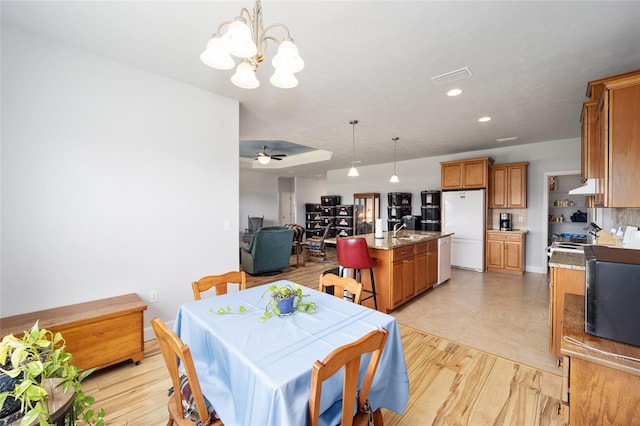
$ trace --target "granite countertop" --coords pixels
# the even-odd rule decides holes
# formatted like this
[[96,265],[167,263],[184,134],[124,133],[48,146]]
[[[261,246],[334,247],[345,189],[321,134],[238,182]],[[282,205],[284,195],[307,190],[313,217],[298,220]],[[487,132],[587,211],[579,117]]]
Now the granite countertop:
[[556,251],[552,253],[552,254],[548,264],[549,267],[553,267],[567,269],[580,270],[585,271],[585,258],[584,253],[580,252],[564,252]]
[[412,245],[453,235],[453,233],[436,232],[413,230],[403,230],[397,233],[399,238],[392,238],[393,233],[385,231],[382,239],[378,239],[374,238],[374,234],[357,235],[357,237],[362,237],[366,239],[369,248],[385,250],[390,250],[400,247]]
[[509,231],[502,231],[499,229],[487,229],[487,232],[498,232],[510,234],[524,234],[528,233],[528,230],[524,229],[513,229]]

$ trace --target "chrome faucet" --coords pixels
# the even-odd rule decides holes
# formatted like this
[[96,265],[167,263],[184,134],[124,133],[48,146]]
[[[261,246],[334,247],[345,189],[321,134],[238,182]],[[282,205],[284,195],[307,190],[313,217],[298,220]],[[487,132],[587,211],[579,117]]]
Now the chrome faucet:
[[[406,223],[404,222],[400,222],[396,224],[395,224],[393,228],[393,238],[397,238],[397,233],[404,228],[406,228]],[[397,226],[400,225],[399,227]]]

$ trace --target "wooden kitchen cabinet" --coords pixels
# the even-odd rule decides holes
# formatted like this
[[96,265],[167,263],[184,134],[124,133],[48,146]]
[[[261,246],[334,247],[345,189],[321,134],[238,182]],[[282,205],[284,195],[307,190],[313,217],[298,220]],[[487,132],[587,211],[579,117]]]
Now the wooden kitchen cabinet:
[[590,335],[584,331],[584,296],[569,294],[566,300],[564,314],[565,319],[562,334],[571,339],[562,341],[561,352],[564,356],[563,366],[562,407],[564,412],[568,406],[568,425],[598,425],[605,426],[638,424],[638,409],[640,402],[640,368],[636,360],[640,358],[640,348]]
[[416,293],[419,293],[433,287],[436,283],[438,274],[438,251],[437,240],[434,240],[418,244],[416,245],[415,266],[415,279]]
[[636,188],[635,178],[638,158],[640,158],[640,70],[597,80],[588,83],[587,95],[591,99],[583,105],[582,122],[582,175],[596,179],[597,187],[593,202],[597,207],[640,207],[640,193]]
[[568,294],[585,295],[585,270],[552,267],[550,270],[550,280],[549,287],[550,293],[549,298],[550,302],[549,315],[549,342],[549,349],[552,354],[558,357],[561,357],[562,330],[564,321],[565,301]]
[[488,166],[493,163],[492,157],[482,157],[478,158],[441,162],[441,190],[448,190],[471,189],[486,188],[488,184]]
[[513,232],[487,231],[486,256],[487,271],[517,274],[522,274],[524,270],[525,238],[525,233]]
[[489,208],[526,208],[527,192],[527,174],[528,162],[506,164],[494,165],[489,166]]
[[584,183],[588,178],[597,178],[597,145],[596,122],[597,100],[592,100],[584,102],[581,117],[581,179]]
[[[438,248],[437,239],[433,239],[403,246],[392,249],[379,249],[369,246],[370,255],[378,260],[378,264],[374,269],[376,284],[378,310],[388,313],[434,286],[437,282],[438,270]],[[368,289],[368,274],[362,274],[363,284]],[[365,302],[366,306],[372,307],[372,299]]]

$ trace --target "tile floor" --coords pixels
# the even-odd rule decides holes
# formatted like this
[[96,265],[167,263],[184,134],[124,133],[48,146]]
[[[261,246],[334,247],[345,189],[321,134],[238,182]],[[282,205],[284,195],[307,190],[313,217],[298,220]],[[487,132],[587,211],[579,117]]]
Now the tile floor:
[[549,295],[547,275],[530,273],[519,276],[489,272],[481,273],[453,268],[450,280],[428,291],[406,305],[392,312],[399,322],[454,341],[555,374],[562,374],[561,368],[556,366],[556,358],[549,353]]

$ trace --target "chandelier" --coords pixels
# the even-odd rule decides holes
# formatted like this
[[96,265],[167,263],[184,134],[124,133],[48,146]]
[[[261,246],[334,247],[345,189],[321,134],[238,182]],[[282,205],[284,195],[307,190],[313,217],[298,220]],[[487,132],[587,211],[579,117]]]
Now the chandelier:
[[[233,68],[235,63],[231,55],[241,58],[235,73],[231,78],[231,82],[240,88],[253,89],[261,86],[255,74],[261,61],[263,62],[268,40],[278,44],[277,54],[273,57],[272,61],[275,71],[270,80],[271,84],[280,88],[292,88],[298,86],[298,81],[293,74],[300,71],[304,68],[304,62],[300,56],[287,27],[282,24],[276,23],[263,28],[261,1],[257,0],[254,6],[252,15],[246,7],[241,10],[239,15],[232,21],[226,21],[220,24],[216,33],[209,39],[205,51],[200,55],[200,59],[207,65],[213,68],[225,70]],[[283,29],[286,34],[284,38],[278,39],[269,32],[277,28]],[[227,32],[221,32],[225,27]]]

